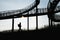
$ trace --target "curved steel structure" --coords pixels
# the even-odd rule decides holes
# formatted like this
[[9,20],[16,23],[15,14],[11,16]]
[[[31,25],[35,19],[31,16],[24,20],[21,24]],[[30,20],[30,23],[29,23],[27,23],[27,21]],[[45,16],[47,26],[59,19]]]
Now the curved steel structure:
[[6,12],[7,11],[1,12],[0,13],[0,19],[3,18],[4,20],[4,17],[8,18],[12,18],[18,16],[19,16],[27,12],[28,12],[36,7],[40,2],[40,0],[35,0],[32,4],[25,8],[20,10],[14,10]]
[[[54,19],[54,15],[55,13],[60,12],[60,6],[57,6],[58,3],[59,3],[60,0],[49,0],[47,8],[38,8],[38,12],[36,13],[36,9],[33,8],[37,7],[40,2],[40,0],[35,0],[31,5],[23,9],[20,9],[20,10],[11,10],[11,11],[8,11],[6,12],[5,10],[4,12],[0,12],[0,21],[1,19],[18,18],[18,17],[22,17],[23,15],[24,17],[28,17],[28,16],[38,16],[38,15],[46,15],[47,14],[50,19],[54,21],[59,21],[59,20],[56,20]],[[28,14],[29,11],[29,14]],[[57,7],[56,6],[57,6]]]
[[[56,22],[59,21],[60,21],[60,20],[57,20],[53,17],[55,17],[55,13],[54,12],[60,0],[49,0],[48,7],[47,5],[48,11],[48,16],[50,20],[51,18],[51,20]],[[60,11],[59,11],[57,12],[60,12]],[[59,10],[60,8],[58,9]]]

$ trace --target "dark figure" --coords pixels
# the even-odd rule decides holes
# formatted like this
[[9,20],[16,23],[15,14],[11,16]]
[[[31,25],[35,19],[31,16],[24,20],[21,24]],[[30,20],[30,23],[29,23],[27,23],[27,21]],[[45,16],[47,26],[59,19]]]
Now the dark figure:
[[21,21],[18,25],[19,29],[20,32],[21,30]]

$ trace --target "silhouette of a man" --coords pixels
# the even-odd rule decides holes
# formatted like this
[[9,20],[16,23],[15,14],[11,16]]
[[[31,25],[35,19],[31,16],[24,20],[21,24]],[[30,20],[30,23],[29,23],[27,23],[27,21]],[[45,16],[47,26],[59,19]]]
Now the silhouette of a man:
[[20,32],[21,30],[21,21],[18,25],[19,29]]

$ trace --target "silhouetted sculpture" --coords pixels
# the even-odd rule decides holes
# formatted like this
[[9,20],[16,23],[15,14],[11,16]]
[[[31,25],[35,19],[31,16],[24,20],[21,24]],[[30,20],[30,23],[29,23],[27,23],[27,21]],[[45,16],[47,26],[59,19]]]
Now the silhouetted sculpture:
[[18,25],[19,29],[20,32],[21,30],[21,21]]

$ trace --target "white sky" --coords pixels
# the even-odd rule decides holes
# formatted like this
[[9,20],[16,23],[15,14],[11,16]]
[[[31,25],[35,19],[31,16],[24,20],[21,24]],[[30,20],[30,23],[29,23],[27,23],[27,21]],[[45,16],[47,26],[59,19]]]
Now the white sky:
[[[34,0],[0,0],[0,11],[15,10],[20,9],[22,9],[30,5],[30,4],[34,2]],[[7,19],[5,20],[0,20],[0,31],[6,30],[10,30],[12,27],[12,19]],[[22,24],[22,29],[26,30],[27,28],[27,17],[23,18],[16,18],[14,22],[15,22],[14,25],[14,29],[18,29],[18,26],[17,26],[19,23],[20,21]],[[39,19],[37,20],[39,21],[38,24],[39,27],[37,28],[43,28],[45,26],[43,25],[48,25],[48,19],[47,15],[43,16],[38,16]],[[36,27],[36,19],[35,21],[36,17],[30,17],[29,20],[30,21],[29,26],[30,31],[31,29],[35,29]],[[48,0],[41,0],[39,6],[37,7],[42,8],[46,8],[47,6]]]

